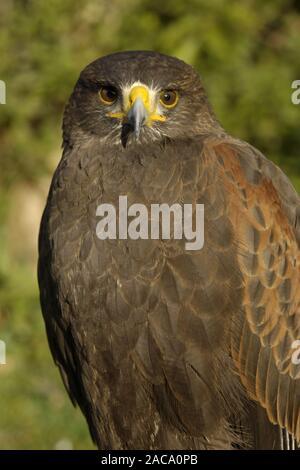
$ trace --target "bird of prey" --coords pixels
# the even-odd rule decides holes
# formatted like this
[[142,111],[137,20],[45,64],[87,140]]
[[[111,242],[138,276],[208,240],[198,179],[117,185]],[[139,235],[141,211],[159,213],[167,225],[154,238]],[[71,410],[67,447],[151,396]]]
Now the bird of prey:
[[[300,439],[300,367],[296,348],[300,338],[299,243],[300,239],[298,195],[282,171],[251,145],[227,134],[214,115],[201,80],[194,68],[175,58],[149,51],[130,51],[112,54],[94,61],[82,71],[65,110],[63,125],[63,155],[54,175],[40,228],[38,273],[41,303],[50,348],[72,402],[78,404],[86,418],[93,439],[100,449],[178,449],[293,448]],[[97,235],[97,206],[108,203],[117,208],[120,196],[126,196],[129,204],[141,203],[148,208],[153,204],[204,205],[204,246],[198,250],[186,250],[185,239],[111,237],[101,240]]]

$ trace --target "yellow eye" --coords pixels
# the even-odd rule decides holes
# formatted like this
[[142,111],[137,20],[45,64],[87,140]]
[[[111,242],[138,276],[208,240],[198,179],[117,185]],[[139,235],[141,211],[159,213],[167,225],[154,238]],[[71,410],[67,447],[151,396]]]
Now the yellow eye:
[[117,100],[118,94],[117,90],[114,87],[110,86],[104,86],[100,88],[99,95],[100,99],[104,104],[109,105],[111,105]]
[[160,94],[160,103],[167,108],[171,108],[175,107],[178,101],[179,97],[177,92],[173,90],[163,90]]

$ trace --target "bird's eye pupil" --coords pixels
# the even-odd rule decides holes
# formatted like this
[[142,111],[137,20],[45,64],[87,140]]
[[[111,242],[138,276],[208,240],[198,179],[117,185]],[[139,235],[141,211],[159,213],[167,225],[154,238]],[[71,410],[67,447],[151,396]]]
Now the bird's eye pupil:
[[160,97],[160,102],[165,106],[169,108],[175,107],[178,101],[178,94],[176,91],[170,90],[165,90],[161,92]]
[[107,98],[112,99],[116,98],[115,97],[115,92],[113,90],[109,89],[108,89],[106,93]]
[[110,86],[102,86],[99,93],[101,101],[105,104],[112,104],[116,101],[117,97],[117,90],[114,88]]

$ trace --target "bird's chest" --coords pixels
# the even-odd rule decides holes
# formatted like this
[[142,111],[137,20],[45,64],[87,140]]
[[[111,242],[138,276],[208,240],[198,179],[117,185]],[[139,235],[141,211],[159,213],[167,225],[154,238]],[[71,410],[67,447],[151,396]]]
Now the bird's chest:
[[228,291],[235,270],[235,256],[232,246],[232,232],[226,212],[226,202],[221,187],[217,183],[217,174],[196,155],[192,153],[181,159],[171,153],[164,159],[152,154],[147,160],[144,156],[129,155],[127,161],[93,160],[87,165],[66,166],[59,176],[52,194],[49,224],[49,228],[53,249],[53,266],[61,295],[72,308],[75,323],[82,329],[82,317],[86,337],[95,337],[95,342],[102,345],[105,350],[115,344],[120,345],[114,350],[115,362],[120,362],[126,353],[137,345],[147,324],[163,320],[176,330],[180,320],[179,316],[181,309],[206,311],[211,315],[228,306],[222,298],[229,299]]

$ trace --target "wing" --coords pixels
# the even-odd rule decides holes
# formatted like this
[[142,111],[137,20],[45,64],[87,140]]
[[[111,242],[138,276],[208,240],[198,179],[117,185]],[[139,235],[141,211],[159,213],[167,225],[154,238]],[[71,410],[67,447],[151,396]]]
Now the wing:
[[228,196],[230,218],[235,230],[238,247],[238,260],[244,283],[244,297],[241,312],[235,312],[232,339],[232,354],[242,381],[250,397],[258,402],[264,407],[271,422],[287,429],[299,443],[300,439],[300,366],[295,356],[296,341],[300,339],[300,291],[299,250],[300,232],[299,221],[300,201],[290,182],[281,170],[248,144],[236,141],[219,143],[213,148],[223,170],[221,173]]
[[[54,175],[49,193],[47,204],[42,217],[39,235],[38,279],[40,294],[40,300],[50,349],[55,363],[58,367],[64,384],[74,406],[79,405],[85,415],[89,417],[89,425],[92,438],[96,440],[94,418],[88,398],[88,383],[92,381],[91,376],[93,372],[89,367],[83,345],[82,337],[76,328],[77,324],[74,320],[74,302],[70,301],[70,293],[73,285],[68,283],[68,273],[77,272],[74,267],[78,264],[78,257],[75,249],[79,246],[84,247],[84,241],[86,233],[86,226],[83,222],[83,208],[77,203],[83,189],[82,178],[79,178],[71,193],[67,191],[66,176],[63,170],[71,172],[72,166],[66,164],[68,153],[64,152],[63,157]],[[84,282],[84,277],[77,276],[78,283],[75,287],[81,296]],[[66,211],[68,215],[64,224],[61,224],[61,211]],[[54,240],[58,241],[54,247]],[[56,196],[51,198],[53,192]]]

